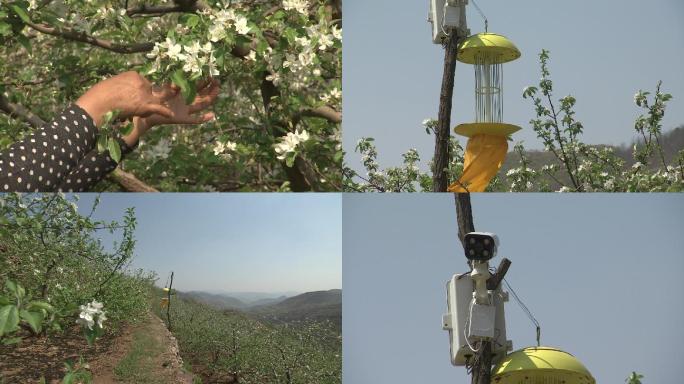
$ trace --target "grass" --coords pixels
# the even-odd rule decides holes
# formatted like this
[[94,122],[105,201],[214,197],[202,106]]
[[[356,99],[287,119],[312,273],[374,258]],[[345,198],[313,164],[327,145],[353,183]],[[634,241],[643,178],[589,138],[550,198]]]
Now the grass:
[[163,352],[163,347],[155,340],[154,336],[145,331],[145,329],[141,329],[134,332],[133,337],[133,343],[130,351],[119,363],[114,369],[114,373],[119,380],[123,382],[138,383],[158,383],[162,384],[164,382],[163,378],[158,376],[158,367],[155,366],[155,357]]

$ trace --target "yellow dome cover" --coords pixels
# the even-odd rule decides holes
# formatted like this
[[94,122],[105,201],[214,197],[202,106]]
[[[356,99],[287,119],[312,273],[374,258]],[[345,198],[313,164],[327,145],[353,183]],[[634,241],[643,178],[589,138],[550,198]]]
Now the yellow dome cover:
[[555,348],[542,346],[543,347],[529,347],[514,352],[504,357],[494,368],[492,374],[492,383],[501,384],[516,384],[524,382],[542,382],[552,384],[560,383],[571,384],[595,384],[595,380],[583,364],[571,354]]
[[461,124],[454,128],[454,132],[462,136],[471,137],[478,134],[486,134],[500,136],[508,136],[520,130],[520,127],[512,124],[487,122],[481,123],[473,123]]
[[469,37],[460,44],[457,55],[457,60],[469,64],[475,64],[477,54],[486,52],[498,57],[495,63],[503,63],[515,60],[519,58],[521,54],[517,47],[512,42],[502,35],[491,33],[480,33]]

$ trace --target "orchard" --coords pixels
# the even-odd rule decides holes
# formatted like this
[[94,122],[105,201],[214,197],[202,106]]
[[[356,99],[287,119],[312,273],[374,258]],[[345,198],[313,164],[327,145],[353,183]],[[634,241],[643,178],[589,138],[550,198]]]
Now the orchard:
[[63,0],[14,0],[0,3],[0,112],[0,148],[7,147],[51,119],[98,81],[126,71],[136,71],[155,84],[176,84],[186,102],[191,102],[207,79],[217,79],[221,85],[219,98],[213,107],[215,120],[199,125],[158,126],[141,139],[136,150],[121,160],[118,169],[97,186],[97,190],[224,191],[328,191],[341,189],[342,150],[340,145],[341,113],[341,2],[334,0],[274,0],[270,1],[188,0]]

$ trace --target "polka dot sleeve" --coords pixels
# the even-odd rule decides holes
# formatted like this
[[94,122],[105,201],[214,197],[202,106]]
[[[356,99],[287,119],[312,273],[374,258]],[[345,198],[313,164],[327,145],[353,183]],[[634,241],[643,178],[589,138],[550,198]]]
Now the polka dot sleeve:
[[[76,168],[74,169],[63,179],[58,187],[58,191],[63,192],[83,192],[88,190],[118,166],[118,164],[110,157],[108,152],[98,153],[97,149],[93,149],[92,151],[85,155]],[[137,145],[130,147],[119,137],[118,141],[122,151],[122,157],[131,152]]]
[[51,122],[46,124],[23,140],[13,144],[6,150],[0,152],[0,192],[10,191],[25,192],[54,191],[65,177],[78,165],[84,155],[94,149],[97,129],[92,119],[86,112],[76,105],[72,105]]

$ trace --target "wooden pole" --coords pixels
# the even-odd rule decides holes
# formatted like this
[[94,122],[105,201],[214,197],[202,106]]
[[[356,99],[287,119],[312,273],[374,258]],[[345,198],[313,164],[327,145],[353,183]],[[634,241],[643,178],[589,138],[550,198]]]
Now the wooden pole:
[[[472,370],[471,384],[490,384],[491,380],[492,354],[492,346],[490,341],[483,341],[479,351],[476,357],[473,361]],[[458,226],[458,236],[461,242],[464,246],[464,238],[467,233],[475,231],[470,197],[470,193],[454,193]],[[507,272],[511,264],[510,260],[503,258],[499,265],[496,272],[487,280],[487,290],[496,290]]]
[[170,278],[170,283],[168,288],[167,297],[168,302],[167,303],[167,309],[166,313],[167,317],[168,330],[171,331],[172,327],[171,322],[170,312],[171,302],[171,297],[173,281],[174,276],[174,272],[172,270]]
[[451,124],[450,120],[452,108],[452,103],[458,46],[461,40],[466,37],[469,32],[467,28],[466,12],[464,7],[460,15],[460,23],[461,27],[450,30],[450,34],[447,39],[445,51],[442,82],[439,101],[438,122],[435,134],[435,149],[432,166],[433,178],[433,192],[446,192],[449,184],[448,174],[446,170],[448,166],[450,157],[449,148],[450,132]]
[[435,148],[433,162],[433,192],[446,192],[448,185],[448,176],[446,171],[450,156],[449,150],[450,128],[450,121],[452,106],[452,102],[456,64],[456,57],[459,40],[459,36],[456,30],[452,30],[446,44],[444,61],[442,82],[439,101],[438,122],[435,133]]

